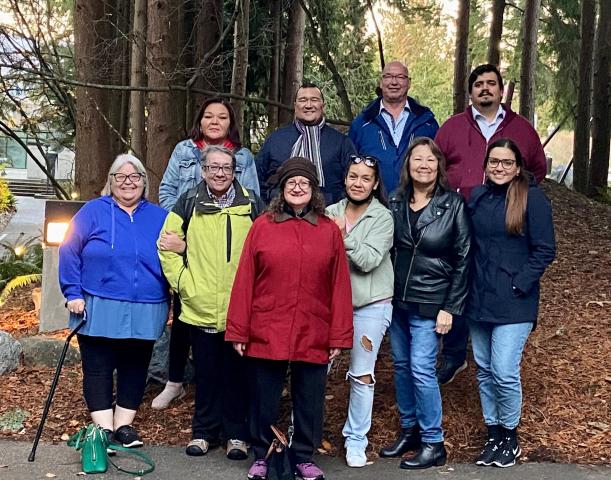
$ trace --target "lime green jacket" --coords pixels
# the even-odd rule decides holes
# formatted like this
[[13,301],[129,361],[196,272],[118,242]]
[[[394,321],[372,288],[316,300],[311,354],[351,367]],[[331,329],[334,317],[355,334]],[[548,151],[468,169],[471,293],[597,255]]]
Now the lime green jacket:
[[[189,324],[202,327],[213,328],[220,332],[225,330],[227,309],[232,286],[245,239],[252,223],[251,216],[252,205],[249,199],[248,191],[235,182],[236,194],[232,205],[226,208],[217,207],[210,198],[204,181],[198,186],[182,195],[165,221],[162,232],[174,232],[184,239],[186,234],[187,250],[182,254],[159,250],[159,256],[163,271],[173,291],[179,294],[181,302],[181,311],[180,320]],[[189,200],[189,195],[195,195],[195,202]],[[194,204],[193,211],[187,212],[189,206]]]

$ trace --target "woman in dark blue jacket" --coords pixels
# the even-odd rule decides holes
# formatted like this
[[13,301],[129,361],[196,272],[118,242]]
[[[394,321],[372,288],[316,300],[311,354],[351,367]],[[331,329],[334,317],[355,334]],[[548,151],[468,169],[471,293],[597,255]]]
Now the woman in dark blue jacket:
[[508,139],[499,139],[489,146],[484,163],[487,180],[485,184],[474,191],[469,206],[472,222],[475,255],[468,304],[465,315],[469,323],[474,358],[478,367],[477,377],[484,420],[488,430],[488,439],[476,461],[477,465],[513,466],[521,453],[516,432],[520,418],[522,397],[520,373],[521,356],[528,336],[536,324],[540,290],[539,281],[545,270],[555,257],[555,242],[551,206],[543,191],[537,187],[530,174],[524,170],[522,156],[516,144]]

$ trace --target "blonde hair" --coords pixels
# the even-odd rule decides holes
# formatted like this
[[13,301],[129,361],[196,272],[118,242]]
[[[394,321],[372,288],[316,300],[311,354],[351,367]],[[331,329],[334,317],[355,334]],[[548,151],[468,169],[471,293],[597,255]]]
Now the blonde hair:
[[146,198],[148,194],[148,176],[145,168],[142,162],[138,158],[131,154],[121,154],[116,157],[109,170],[106,183],[101,193],[103,195],[111,195],[111,175],[115,173],[128,163],[132,165],[137,173],[143,174],[144,186],[143,198]]

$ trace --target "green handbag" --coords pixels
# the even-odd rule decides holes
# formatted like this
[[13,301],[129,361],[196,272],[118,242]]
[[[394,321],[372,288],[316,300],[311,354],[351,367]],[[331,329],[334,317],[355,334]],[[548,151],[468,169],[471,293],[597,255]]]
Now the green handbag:
[[108,465],[107,449],[108,441],[106,433],[102,428],[93,424],[89,424],[74,435],[67,442],[68,446],[74,447],[77,451],[81,450],[81,459],[82,471],[86,473],[103,473],[107,471]]
[[[106,433],[102,428],[93,424],[89,424],[74,435],[67,442],[68,446],[74,447],[77,451],[81,450],[81,459],[82,471],[86,473],[103,473],[107,471],[109,461],[117,470],[128,474],[141,476],[154,471],[155,464],[151,458],[143,452],[136,451],[114,443],[109,443]],[[149,466],[145,469],[129,470],[118,465],[109,458],[107,452],[108,447],[117,452],[123,452],[130,456],[137,458]]]

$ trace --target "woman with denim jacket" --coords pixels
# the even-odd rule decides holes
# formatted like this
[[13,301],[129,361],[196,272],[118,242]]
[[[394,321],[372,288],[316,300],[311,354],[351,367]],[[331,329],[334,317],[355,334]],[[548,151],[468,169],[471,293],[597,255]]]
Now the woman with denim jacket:
[[382,182],[378,160],[374,157],[352,155],[350,159],[349,167],[345,177],[345,191],[347,198],[326,208],[326,214],[332,218],[340,228],[343,237],[350,270],[352,293],[354,335],[347,378],[350,382],[350,398],[347,417],[342,433],[345,438],[346,462],[349,467],[363,467],[367,464],[366,448],[368,444],[367,434],[371,426],[375,379],[374,370],[379,350],[386,332],[391,322],[394,273],[390,255],[393,239],[393,218],[387,207],[387,201]]
[[[246,148],[241,146],[240,138],[236,123],[236,117],[232,105],[225,99],[218,97],[205,100],[196,115],[188,138],[178,143],[173,151],[159,188],[159,203],[164,209],[171,211],[180,196],[202,181],[200,161],[202,150],[208,145],[219,145],[234,150],[236,158],[235,177],[242,186],[259,194],[259,184],[253,154]],[[187,333],[173,327],[171,331],[169,357],[168,381],[164,390],[152,401],[153,409],[165,409],[171,401],[184,395],[183,383],[184,371],[190,345]],[[164,233],[160,240],[165,249],[174,251],[178,248],[185,248],[176,234]],[[173,319],[180,316],[180,301],[174,297]]]
[[401,461],[400,469],[421,469],[445,464],[446,458],[442,425],[442,403],[435,367],[440,338],[451,330],[453,316],[462,314],[467,295],[470,240],[470,225],[462,197],[447,187],[445,173],[445,157],[430,138],[417,137],[410,146],[402,169],[399,189],[390,196],[390,205],[395,224],[394,239],[394,269],[395,275],[393,320],[389,329],[401,430],[395,443],[379,451],[381,457],[397,457],[409,450],[416,450],[416,455]]

